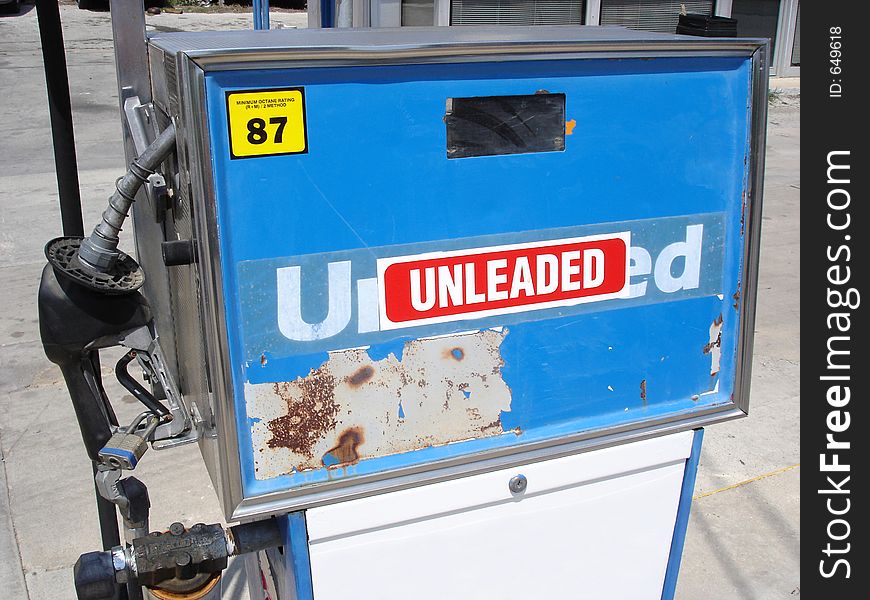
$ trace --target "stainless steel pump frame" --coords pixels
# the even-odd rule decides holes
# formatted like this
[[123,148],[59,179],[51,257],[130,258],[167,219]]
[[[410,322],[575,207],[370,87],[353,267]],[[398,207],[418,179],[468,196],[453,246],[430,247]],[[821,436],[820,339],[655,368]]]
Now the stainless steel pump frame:
[[[474,34],[449,28],[419,28],[370,32],[295,32],[293,40],[252,33],[229,36],[212,33],[192,34],[188,37],[155,35],[150,41],[151,81],[155,104],[168,112],[179,131],[179,184],[189,186],[190,199],[196,205],[194,231],[197,244],[200,311],[211,392],[199,398],[185,398],[201,416],[200,446],[228,520],[248,519],[401,489],[701,427],[747,414],[751,369],[760,232],[767,107],[768,48],[765,40],[692,39],[597,27],[577,39],[576,28],[556,27],[536,31],[472,30]],[[751,58],[753,71],[750,163],[747,196],[747,229],[741,303],[742,327],[733,403],[686,415],[673,415],[635,425],[621,426],[511,449],[493,450],[473,459],[449,459],[421,467],[406,468],[388,474],[367,475],[331,484],[328,490],[312,491],[291,490],[245,498],[240,477],[239,443],[235,426],[233,394],[228,365],[227,331],[223,300],[208,126],[203,111],[205,74],[215,70],[292,68],[375,64],[384,65],[482,61],[685,56],[738,56]],[[364,46],[360,34],[369,36]],[[166,63],[174,73],[164,71]]]

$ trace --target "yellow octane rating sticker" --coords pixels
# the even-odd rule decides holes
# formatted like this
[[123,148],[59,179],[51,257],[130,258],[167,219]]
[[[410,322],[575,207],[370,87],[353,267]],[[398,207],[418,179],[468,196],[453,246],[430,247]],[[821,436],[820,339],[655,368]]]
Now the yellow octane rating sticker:
[[302,153],[307,152],[307,142],[303,88],[287,88],[283,89],[237,92],[227,92],[227,104],[231,158],[242,158]]

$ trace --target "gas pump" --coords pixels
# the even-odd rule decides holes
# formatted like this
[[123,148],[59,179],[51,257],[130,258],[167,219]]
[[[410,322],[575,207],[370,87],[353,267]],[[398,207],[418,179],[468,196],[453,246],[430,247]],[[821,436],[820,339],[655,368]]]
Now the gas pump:
[[[747,414],[758,259],[767,87],[767,46],[762,40],[683,37],[599,27],[339,29],[154,34],[147,38],[137,3],[113,3],[113,15],[127,34],[115,42],[130,164],[99,223],[86,237],[68,236],[49,241],[39,300],[42,337],[48,357],[63,370],[100,493],[123,516],[125,543],[83,555],[75,569],[79,599],[147,595],[158,598],[219,598],[221,573],[229,556],[244,555],[251,598],[332,600],[352,592],[368,598],[673,598],[704,427]],[[198,443],[230,527],[201,524],[151,531],[145,486],[130,475],[149,447],[168,450],[182,443]],[[99,351],[118,347],[117,378],[143,406],[131,424],[118,423],[99,378]],[[122,228],[130,212],[136,225],[136,259],[117,249]],[[146,372],[150,390],[127,373],[134,361]]]

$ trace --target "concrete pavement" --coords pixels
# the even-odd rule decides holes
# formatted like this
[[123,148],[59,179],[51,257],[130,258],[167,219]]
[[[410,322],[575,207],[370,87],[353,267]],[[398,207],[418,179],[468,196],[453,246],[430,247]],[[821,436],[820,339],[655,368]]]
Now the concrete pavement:
[[770,600],[800,597],[799,563],[800,515],[799,477],[800,399],[800,292],[800,145],[799,98],[790,93],[770,106],[755,349],[749,418],[712,427],[706,431],[677,594],[679,600],[739,598],[757,600]]
[[[4,161],[0,179],[0,377],[0,597],[61,600],[75,598],[70,569],[79,554],[99,547],[90,474],[66,391],[57,369],[45,359],[38,336],[35,297],[45,242],[60,232],[47,106],[35,11],[28,5],[20,16],[0,16],[0,155]],[[799,100],[792,93],[771,108],[759,302],[751,418],[707,429],[677,596],[680,600],[773,599],[799,597],[798,551],[799,529],[799,347]],[[124,169],[108,14],[78,10],[71,3],[62,5],[86,227],[96,223],[114,182]],[[168,453],[151,452],[136,473],[149,486],[154,506],[151,521],[158,527],[177,519],[187,523],[220,521],[219,506],[195,446],[187,446]],[[184,30],[250,27],[250,15],[228,14],[164,14],[147,18],[151,28]],[[124,418],[132,417],[136,402],[115,383],[109,391]],[[272,13],[272,23],[305,26],[302,13]],[[236,567],[227,577],[239,590],[240,572]]]

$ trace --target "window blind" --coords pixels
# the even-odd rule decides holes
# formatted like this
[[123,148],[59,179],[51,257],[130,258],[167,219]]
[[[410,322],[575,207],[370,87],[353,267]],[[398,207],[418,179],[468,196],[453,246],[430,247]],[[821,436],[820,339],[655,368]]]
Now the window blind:
[[451,0],[451,8],[450,25],[540,25],[583,24],[585,4],[584,0]]
[[688,13],[712,15],[713,7],[713,0],[601,0],[600,24],[623,26],[633,29],[666,33],[675,33],[682,4]]

